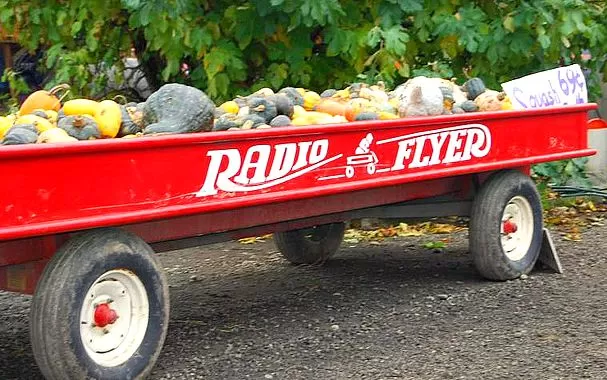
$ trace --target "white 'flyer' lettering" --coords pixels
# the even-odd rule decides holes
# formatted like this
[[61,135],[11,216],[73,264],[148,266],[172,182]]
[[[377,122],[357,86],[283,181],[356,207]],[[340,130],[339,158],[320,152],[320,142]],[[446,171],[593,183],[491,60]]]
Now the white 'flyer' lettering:
[[489,130],[486,126],[479,124],[466,125],[425,132],[421,132],[380,141],[376,144],[380,145],[391,142],[398,142],[398,150],[391,171],[401,170],[408,168],[420,168],[440,164],[461,162],[486,156],[491,148],[491,135]]
[[[198,192],[197,196],[215,195],[220,190],[228,192],[240,192],[264,189],[297,177],[337,159],[343,155],[338,155],[327,159],[329,142],[326,138],[320,140],[291,143],[278,144],[273,147],[267,144],[254,145],[248,148],[243,160],[239,151],[235,149],[212,150],[206,153],[210,159],[204,184]],[[223,161],[227,159],[227,166],[221,171]],[[268,166],[270,170],[266,177]]]

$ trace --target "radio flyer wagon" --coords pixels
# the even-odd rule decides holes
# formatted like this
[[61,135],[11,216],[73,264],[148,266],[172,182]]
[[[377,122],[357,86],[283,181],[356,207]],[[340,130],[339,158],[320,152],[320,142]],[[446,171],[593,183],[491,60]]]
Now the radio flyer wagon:
[[514,279],[531,270],[541,249],[543,225],[540,197],[529,175],[531,164],[594,155],[587,145],[588,126],[587,113],[597,104],[583,104],[544,109],[490,112],[329,125],[161,136],[146,138],[3,147],[0,151],[0,212],[0,289],[33,295],[30,319],[31,340],[35,359],[43,374],[50,379],[122,379],[143,377],[150,372],[163,346],[169,320],[169,297],[167,281],[155,253],[274,232],[275,243],[286,259],[294,263],[312,263],[325,261],[338,250],[344,234],[344,220],[366,217],[402,217],[469,216],[470,251],[480,275],[492,280]]

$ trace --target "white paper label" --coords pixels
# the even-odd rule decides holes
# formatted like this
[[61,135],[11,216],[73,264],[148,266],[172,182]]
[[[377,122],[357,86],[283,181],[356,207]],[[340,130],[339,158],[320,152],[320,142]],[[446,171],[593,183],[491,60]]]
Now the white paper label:
[[574,64],[566,67],[560,67],[550,70],[544,71],[513,80],[502,84],[502,88],[511,100],[514,109],[520,109],[543,108],[554,106],[561,106],[575,104],[587,103],[588,99],[586,81],[582,71],[578,64]]

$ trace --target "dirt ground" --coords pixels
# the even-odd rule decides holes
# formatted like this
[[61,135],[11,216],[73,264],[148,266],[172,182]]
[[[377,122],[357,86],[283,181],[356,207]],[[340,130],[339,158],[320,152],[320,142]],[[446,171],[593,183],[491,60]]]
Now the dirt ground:
[[[485,281],[475,272],[468,250],[466,231],[449,234],[446,249],[440,251],[423,248],[426,243],[446,236],[431,236],[390,238],[382,242],[344,243],[338,255],[323,266],[292,266],[282,259],[271,240],[248,245],[233,242],[161,254],[171,285],[171,321],[165,345],[151,379],[559,379],[607,379],[607,226],[596,226],[583,233],[581,242],[566,241],[557,233],[554,237],[566,273],[558,274],[543,270],[533,272],[525,279],[500,283]],[[0,379],[40,379],[30,350],[27,323],[30,297],[0,292]]]

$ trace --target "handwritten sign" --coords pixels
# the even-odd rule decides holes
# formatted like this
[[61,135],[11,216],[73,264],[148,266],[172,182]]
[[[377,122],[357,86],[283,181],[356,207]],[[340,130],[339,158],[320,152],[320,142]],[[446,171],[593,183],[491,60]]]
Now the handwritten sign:
[[588,101],[588,97],[585,77],[579,65],[576,64],[564,67],[559,67],[554,69],[536,73],[501,84],[503,89],[512,101],[514,109],[546,108],[546,107],[585,103]]

